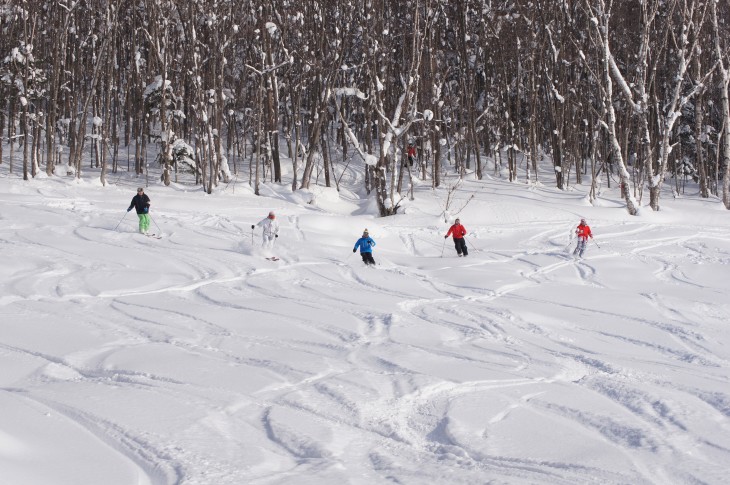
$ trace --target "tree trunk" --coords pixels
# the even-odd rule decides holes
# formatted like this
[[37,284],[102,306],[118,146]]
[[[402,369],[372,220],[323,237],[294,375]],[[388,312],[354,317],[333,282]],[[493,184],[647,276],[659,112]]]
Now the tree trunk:
[[719,156],[718,165],[725,168],[723,180],[723,193],[722,197],[724,206],[730,210],[730,98],[729,94],[730,80],[730,70],[725,64],[726,59],[720,45],[720,31],[718,22],[716,2],[710,2],[712,30],[714,46],[715,59],[719,67],[720,79],[719,87],[721,102],[721,113],[724,129],[719,141],[718,154]]

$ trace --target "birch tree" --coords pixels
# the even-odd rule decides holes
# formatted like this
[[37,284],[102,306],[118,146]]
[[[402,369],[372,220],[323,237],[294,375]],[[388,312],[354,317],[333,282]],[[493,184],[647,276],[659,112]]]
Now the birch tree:
[[[614,105],[613,66],[613,58],[609,43],[611,12],[612,0],[607,5],[605,0],[584,0],[584,5],[588,13],[591,26],[593,48],[597,50],[601,65],[600,82],[602,118],[601,123],[608,136],[611,156],[618,167],[622,193],[629,214],[634,215],[638,214],[638,204],[629,188],[631,179],[625,163],[616,129],[617,120]],[[623,78],[619,76],[619,81],[624,92],[630,91]]]
[[702,29],[705,17],[705,7],[694,0],[678,0],[677,5],[679,21],[674,24],[679,32],[671,32],[672,49],[676,54],[676,66],[671,71],[673,82],[670,86],[668,99],[663,100],[664,111],[659,120],[660,138],[658,161],[653,166],[649,180],[650,205],[654,211],[659,210],[659,204],[660,192],[666,176],[668,161],[672,149],[671,140],[676,122],[682,114],[682,109],[692,97],[696,95],[702,84],[697,84],[686,95],[681,92],[687,76],[687,71],[693,56],[698,54],[698,41],[701,37],[697,32]]
[[727,45],[723,48],[722,40],[727,40],[727,36],[722,37],[723,30],[720,29],[718,19],[717,9],[718,2],[710,0],[710,16],[712,28],[713,46],[714,56],[718,67],[719,77],[718,88],[721,102],[722,124],[723,126],[718,149],[719,158],[722,160],[721,165],[725,167],[723,182],[722,200],[726,208],[730,210],[730,102],[729,98],[730,74],[730,70],[727,53],[728,53]]

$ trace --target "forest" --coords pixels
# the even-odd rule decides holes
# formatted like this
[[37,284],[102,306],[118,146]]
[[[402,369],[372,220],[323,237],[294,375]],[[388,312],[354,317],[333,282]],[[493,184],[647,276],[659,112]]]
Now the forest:
[[[491,169],[515,182],[550,184],[564,190],[572,184],[591,184],[591,199],[598,183],[615,184],[632,215],[643,201],[659,211],[663,192],[719,199],[730,209],[730,2],[724,0],[333,0],[131,0],[0,0],[0,162],[26,180],[36,176],[99,177],[103,185],[119,171],[157,177],[165,184],[186,181],[210,194],[234,178],[250,184],[258,195],[260,183],[290,184],[293,192],[317,184],[336,187],[345,166],[362,167],[366,192],[375,194],[380,216],[396,214],[404,197],[413,197],[414,178],[440,188],[447,172],[480,179]],[[548,163],[554,168],[552,180],[539,180],[537,167]],[[409,143],[416,147],[413,165],[406,156]]]

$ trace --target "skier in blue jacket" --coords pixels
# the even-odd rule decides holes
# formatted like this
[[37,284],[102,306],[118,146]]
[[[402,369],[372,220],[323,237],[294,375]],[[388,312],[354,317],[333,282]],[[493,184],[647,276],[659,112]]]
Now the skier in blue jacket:
[[357,240],[353,249],[353,253],[357,252],[359,247],[360,252],[363,262],[367,265],[376,265],[372,255],[372,249],[376,244],[374,240],[369,237],[368,229],[365,229],[361,238]]

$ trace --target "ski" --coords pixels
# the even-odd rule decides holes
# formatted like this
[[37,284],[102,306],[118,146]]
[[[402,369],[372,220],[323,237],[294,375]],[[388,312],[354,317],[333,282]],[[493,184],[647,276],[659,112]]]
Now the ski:
[[161,239],[162,237],[162,235],[152,234],[145,234],[145,236],[157,239]]
[[266,259],[270,261],[278,261],[281,259],[277,257],[267,257]]

